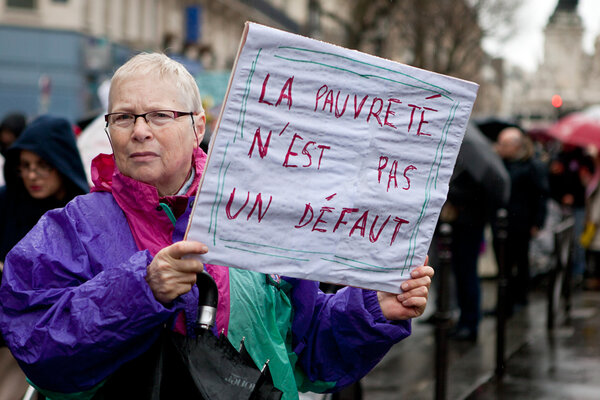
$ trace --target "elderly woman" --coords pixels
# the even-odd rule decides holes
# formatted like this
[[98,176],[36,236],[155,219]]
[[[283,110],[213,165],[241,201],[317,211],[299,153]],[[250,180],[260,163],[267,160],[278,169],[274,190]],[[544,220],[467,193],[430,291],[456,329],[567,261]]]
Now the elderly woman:
[[410,334],[410,318],[423,314],[433,269],[425,265],[414,270],[402,296],[347,287],[333,296],[320,293],[317,282],[285,278],[278,282],[260,273],[210,265],[186,256],[207,253],[207,245],[182,239],[207,156],[198,148],[204,132],[205,119],[196,82],[183,66],[161,54],[140,54],[116,71],[111,83],[107,127],[114,155],[99,155],[91,166],[95,186],[90,194],[76,198],[63,209],[48,212],[37,225],[8,255],[5,268],[5,279],[0,290],[1,303],[0,326],[8,344],[31,381],[46,395],[92,398],[138,398],[134,389],[148,371],[148,355],[164,328],[183,334],[191,333],[198,296],[195,275],[205,269],[217,282],[219,298],[216,326],[231,338],[245,337],[248,351],[258,366],[268,360],[275,386],[283,391],[285,399],[297,398],[298,390],[335,390],[365,375],[393,344]]

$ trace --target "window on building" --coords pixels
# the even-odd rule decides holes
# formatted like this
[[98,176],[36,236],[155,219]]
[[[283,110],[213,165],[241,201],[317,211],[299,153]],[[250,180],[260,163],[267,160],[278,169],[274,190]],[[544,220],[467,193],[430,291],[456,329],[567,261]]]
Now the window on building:
[[36,6],[36,0],[7,0],[7,2],[6,3],[8,7],[19,8],[30,9],[34,9]]

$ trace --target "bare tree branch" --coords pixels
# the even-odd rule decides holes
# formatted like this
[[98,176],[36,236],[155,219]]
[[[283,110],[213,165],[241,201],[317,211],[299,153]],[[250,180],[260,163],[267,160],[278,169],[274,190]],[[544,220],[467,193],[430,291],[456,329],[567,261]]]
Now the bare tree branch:
[[[377,55],[398,60],[418,67],[471,79],[479,73],[484,54],[481,45],[483,38],[492,34],[498,37],[510,34],[514,27],[514,14],[519,4],[519,0],[357,0],[347,3],[351,8],[347,18],[342,17],[336,10],[322,10],[322,16],[327,17],[345,31],[344,46],[371,52]],[[323,6],[326,0],[321,0]]]

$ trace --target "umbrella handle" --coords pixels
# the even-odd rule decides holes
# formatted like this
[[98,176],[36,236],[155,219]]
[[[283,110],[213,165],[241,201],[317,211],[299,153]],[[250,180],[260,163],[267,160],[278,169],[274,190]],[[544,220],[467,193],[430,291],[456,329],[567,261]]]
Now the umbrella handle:
[[199,292],[197,318],[196,322],[199,327],[205,329],[209,329],[215,324],[218,301],[218,291],[216,283],[212,277],[205,270],[197,275],[196,285],[197,285]]

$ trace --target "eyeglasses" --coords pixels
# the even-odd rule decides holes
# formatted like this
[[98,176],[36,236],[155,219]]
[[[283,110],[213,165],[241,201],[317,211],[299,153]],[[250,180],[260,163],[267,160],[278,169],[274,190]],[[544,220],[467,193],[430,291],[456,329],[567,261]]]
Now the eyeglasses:
[[18,173],[22,176],[26,176],[32,172],[36,175],[41,178],[46,178],[55,168],[43,161],[38,162],[37,164],[23,163],[19,164],[17,168]]
[[155,128],[164,126],[170,123],[177,118],[188,115],[192,116],[193,112],[183,112],[168,110],[157,110],[155,111],[151,111],[143,114],[125,113],[110,113],[105,115],[106,127],[111,127],[121,129],[130,129],[134,124],[138,117],[142,117],[151,128]]

